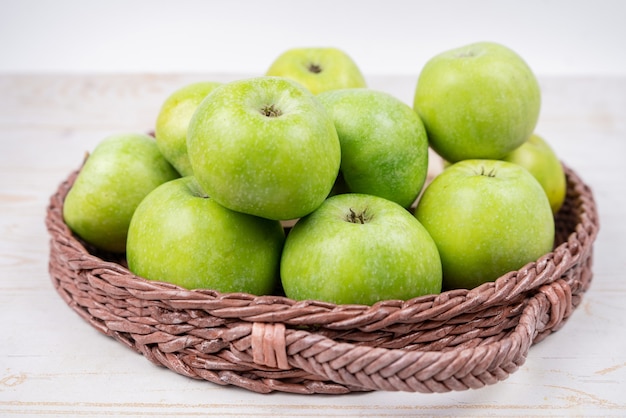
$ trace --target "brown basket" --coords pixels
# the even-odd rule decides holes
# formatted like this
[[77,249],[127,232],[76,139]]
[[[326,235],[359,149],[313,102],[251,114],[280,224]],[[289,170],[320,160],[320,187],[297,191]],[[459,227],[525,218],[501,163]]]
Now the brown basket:
[[571,169],[565,167],[568,183],[566,202],[557,216],[555,250],[522,268],[472,290],[454,290],[404,301],[383,301],[373,306],[341,305],[311,301],[298,302],[281,296],[257,296],[238,293],[222,294],[209,290],[190,291],[168,284],[145,280],[130,273],[123,259],[100,253],[85,245],[70,232],[62,217],[63,201],[77,174],[73,173],[51,198],[45,223],[51,236],[49,270],[53,284],[65,302],[96,329],[142,354],[151,361],[183,375],[224,385],[235,385],[255,392],[338,393],[373,390],[420,392],[443,392],[479,388],[506,378],[523,364],[530,346],[560,328],[580,302],[592,278],[592,247],[599,228],[595,204],[591,190]]

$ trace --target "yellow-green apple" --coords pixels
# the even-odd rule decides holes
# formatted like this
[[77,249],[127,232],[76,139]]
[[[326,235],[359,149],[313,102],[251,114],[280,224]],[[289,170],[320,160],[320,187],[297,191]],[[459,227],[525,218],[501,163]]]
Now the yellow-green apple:
[[204,193],[193,176],[188,176],[165,183],[151,192],[141,203],[135,212],[129,228],[127,257],[129,268],[132,272],[147,279],[168,282],[190,289],[206,288],[222,292],[243,292],[257,295],[270,294],[279,282],[279,265],[284,236],[284,232],[281,223],[229,210],[220,205]]
[[87,242],[102,250],[121,253],[125,251],[127,234],[130,221],[137,206],[149,192],[161,184],[178,177],[178,173],[160,153],[154,139],[148,135],[136,133],[122,133],[107,137],[100,142],[89,156],[77,177],[64,202],[63,213],[65,222],[72,231]]
[[525,142],[533,132],[538,121],[541,99],[539,84],[532,70],[518,54],[509,48],[493,42],[479,42],[444,52],[430,59],[420,71],[414,96],[414,106],[425,125],[432,148],[447,161],[454,162],[466,159],[499,159]]
[[332,119],[316,96],[296,82],[285,78],[263,76],[235,81],[219,86],[201,103],[190,122],[188,134],[188,152],[193,171],[203,189],[220,204],[234,210],[275,220],[296,219],[315,210],[329,194],[339,171],[341,155],[339,140]]
[[221,83],[209,81],[203,81],[189,84],[182,87],[170,94],[162,105],[156,120],[155,137],[158,148],[165,157],[177,170],[183,176],[193,175],[187,152],[187,133],[189,122],[196,109],[203,99]]
[[393,201],[407,208],[414,202],[425,182],[428,169],[428,140],[424,126],[419,117],[411,107],[388,93],[365,88],[330,90],[316,96],[325,105],[332,117],[338,134],[341,146],[341,174],[350,192],[376,195]]
[[417,205],[415,215],[432,237],[437,245],[442,260],[444,289],[471,288],[496,279],[507,272],[516,270],[552,250],[555,230],[554,219],[547,196],[538,182],[527,170],[517,164],[498,160],[465,160],[449,166],[427,186]]
[[436,246],[429,234],[410,212],[396,203],[383,198],[370,195],[349,193],[330,197],[314,212],[298,221],[287,236],[281,261],[281,280],[286,296],[296,300],[318,300],[340,304],[361,304],[370,305],[382,300],[404,300],[441,291],[442,275],[442,266]]
[[285,77],[292,79],[302,84],[315,94],[325,91],[344,88],[366,87],[366,82],[358,66],[348,54],[342,50],[331,47],[306,47],[290,49],[279,55],[267,70],[266,75]]
[[563,204],[566,194],[567,188],[566,179],[562,165],[557,155],[544,138],[534,133],[524,144],[504,156],[503,160],[515,163],[524,167],[537,179],[544,189],[550,202],[553,213],[556,214]]

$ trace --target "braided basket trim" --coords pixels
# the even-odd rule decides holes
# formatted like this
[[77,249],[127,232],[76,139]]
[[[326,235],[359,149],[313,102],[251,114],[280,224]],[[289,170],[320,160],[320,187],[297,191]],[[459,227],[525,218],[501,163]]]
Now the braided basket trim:
[[220,293],[210,290],[186,290],[171,284],[145,280],[129,272],[122,257],[98,252],[75,237],[64,223],[62,214],[63,202],[78,173],[72,173],[51,197],[46,218],[50,239],[49,275],[61,298],[93,327],[143,355],[151,361],[183,375],[224,385],[233,385],[257,392],[330,393],[334,394],[368,390],[383,390],[431,393],[479,388],[505,379],[523,364],[530,346],[559,329],[578,305],[592,278],[592,249],[599,227],[595,203],[590,188],[568,167],[564,166],[568,182],[566,201],[556,218],[556,249],[518,270],[470,290],[458,289],[404,301],[388,300],[371,306],[334,304],[316,301],[295,301],[282,296],[258,296],[242,293]]

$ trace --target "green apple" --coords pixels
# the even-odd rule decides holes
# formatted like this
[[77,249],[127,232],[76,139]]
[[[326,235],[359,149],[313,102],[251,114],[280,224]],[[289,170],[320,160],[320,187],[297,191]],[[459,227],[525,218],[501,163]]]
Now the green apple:
[[414,95],[414,106],[425,125],[432,148],[446,160],[455,162],[466,159],[499,159],[525,142],[533,132],[538,120],[541,100],[539,84],[532,70],[518,54],[503,45],[489,42],[479,42],[441,53],[428,61],[420,73]]
[[544,138],[534,133],[524,144],[504,156],[503,160],[515,163],[524,167],[539,181],[547,195],[554,215],[559,211],[565,199],[567,188],[566,179],[562,165],[557,155]]
[[279,222],[256,217],[229,210],[220,205],[204,193],[192,175],[165,183],[150,193],[141,203],[135,212],[129,228],[127,257],[129,268],[132,272],[147,279],[168,282],[190,289],[206,288],[224,292],[243,292],[258,295],[270,294],[279,282],[279,267],[281,252],[284,241],[284,231]]
[[63,213],[65,222],[72,231],[87,242],[103,250],[121,253],[125,251],[128,227],[132,216],[137,206],[149,192],[161,184],[178,177],[178,173],[174,169],[161,154],[153,138],[145,134],[123,133],[110,136],[102,140],[88,157],[64,201]]
[[313,213],[299,220],[287,236],[281,262],[281,280],[286,296],[296,300],[318,300],[339,304],[360,304],[371,305],[381,300],[404,300],[441,291],[442,277],[442,266],[436,246],[429,234],[410,212],[394,202],[376,196],[350,193],[330,197]]
[[206,96],[222,83],[207,81],[189,84],[180,88],[169,95],[162,105],[156,120],[155,137],[158,148],[165,157],[177,170],[183,176],[193,175],[187,152],[187,133],[189,122],[198,106]]
[[451,165],[435,178],[425,190],[416,208],[415,215],[430,234],[437,245],[442,260],[444,289],[471,288],[496,279],[509,271],[513,271],[551,251],[553,247],[555,228],[553,215],[546,195],[538,181],[523,167],[509,162],[497,160],[465,160]]
[[317,96],[329,111],[335,124],[341,145],[341,173],[350,192],[376,195],[393,201],[407,208],[414,202],[425,182],[428,169],[428,140],[424,126],[419,117],[409,105],[386,93],[364,88],[330,90]]
[[278,56],[267,71],[265,75],[285,77],[292,79],[302,84],[315,94],[325,91],[336,89],[366,87],[366,82],[359,68],[349,55],[340,49],[329,47],[306,47],[289,49]]
[[263,76],[230,82],[216,89],[201,103],[190,122],[188,134],[188,151],[193,171],[203,189],[220,204],[234,210],[274,220],[286,220],[301,217],[315,210],[329,194],[338,175],[341,157],[340,143],[332,119],[318,99],[309,91],[294,81],[285,78]]

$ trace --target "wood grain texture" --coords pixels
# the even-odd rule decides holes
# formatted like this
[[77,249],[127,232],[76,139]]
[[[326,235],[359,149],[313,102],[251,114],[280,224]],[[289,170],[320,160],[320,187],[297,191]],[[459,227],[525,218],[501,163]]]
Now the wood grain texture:
[[[561,157],[593,188],[600,215],[601,229],[594,250],[594,280],[581,305],[563,328],[531,349],[524,365],[507,380],[478,390],[439,394],[377,392],[329,397],[321,395],[303,396],[278,393],[264,395],[187,378],[153,365],[119,343],[96,332],[64,304],[51,285],[47,271],[48,241],[44,219],[49,196],[89,150],[108,134],[125,131],[146,131],[152,127],[162,100],[171,92],[188,82],[203,80],[230,81],[243,75],[0,75],[0,312],[2,339],[0,346],[0,416],[42,415],[47,416],[331,416],[625,416],[626,350],[626,283],[623,278],[626,265],[625,187],[626,125],[626,78],[542,78],[543,106],[537,131],[547,139]],[[410,77],[369,77],[370,86],[393,94],[410,104],[416,81]]]

